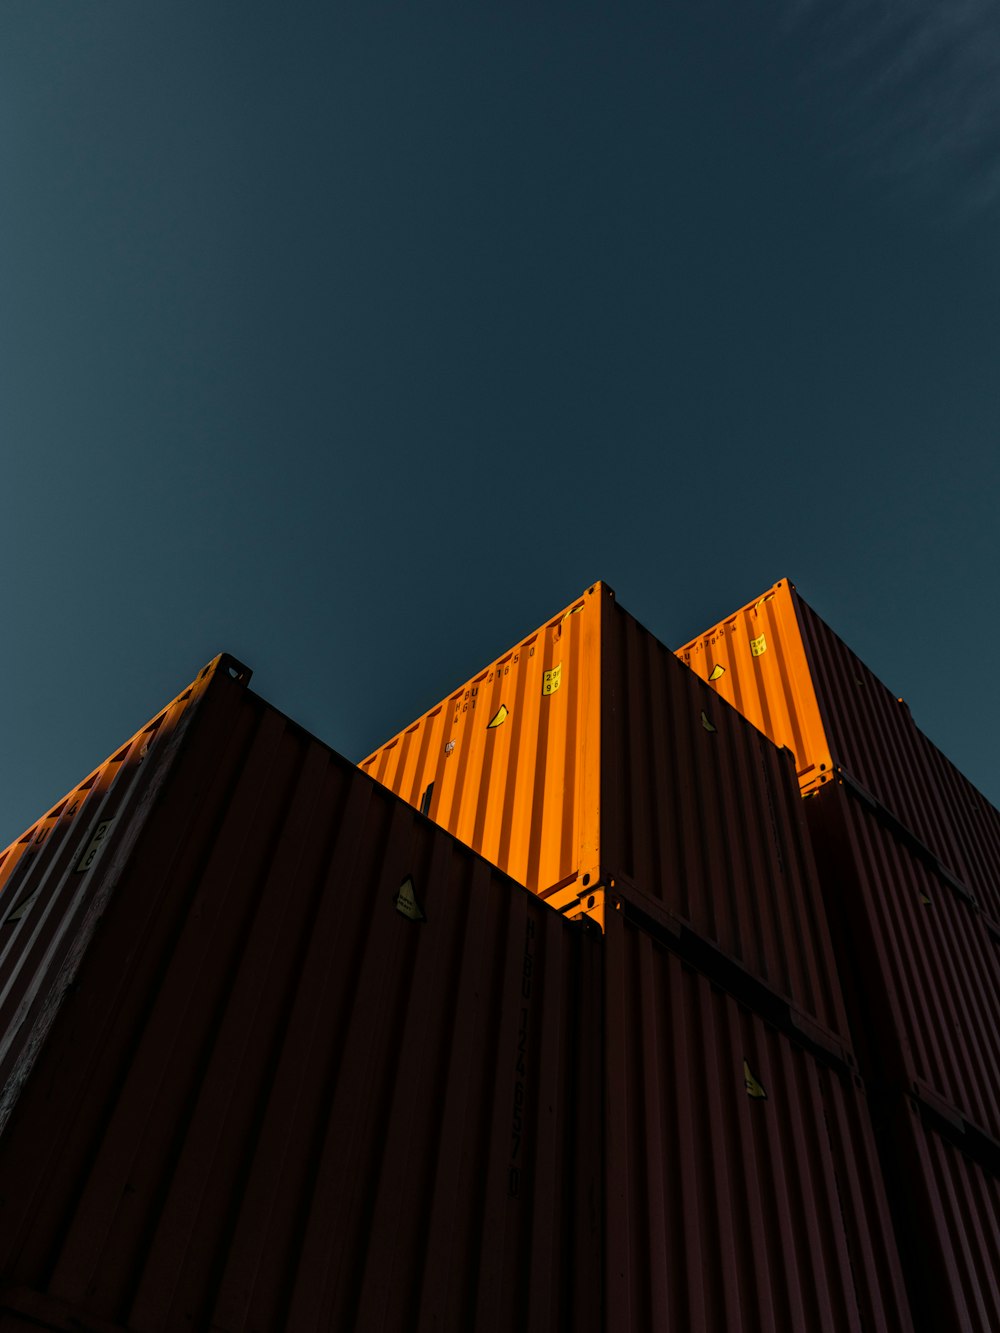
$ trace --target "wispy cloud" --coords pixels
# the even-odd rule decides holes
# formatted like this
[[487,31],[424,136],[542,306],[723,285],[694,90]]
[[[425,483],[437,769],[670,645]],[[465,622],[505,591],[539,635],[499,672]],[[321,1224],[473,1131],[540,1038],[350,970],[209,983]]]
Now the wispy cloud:
[[794,0],[783,13],[782,31],[797,51],[807,52],[802,72],[826,86],[831,108],[832,147],[855,158],[867,171],[884,182],[934,201],[954,220],[1000,209],[1000,6],[993,0],[902,0]]

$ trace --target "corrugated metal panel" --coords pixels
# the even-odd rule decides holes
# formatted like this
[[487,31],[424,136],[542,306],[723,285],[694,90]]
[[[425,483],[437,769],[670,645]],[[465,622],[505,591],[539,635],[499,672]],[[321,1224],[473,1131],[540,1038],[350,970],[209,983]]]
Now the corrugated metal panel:
[[882,1330],[899,1333],[912,1327],[863,1094],[855,1080],[816,1060],[616,914],[610,914],[605,937],[607,1091],[606,1228],[606,1292],[615,1330],[649,1333],[696,1329],[708,1333]]
[[0,1141],[0,1271],[6,1284],[26,1288],[32,1300],[142,1331],[187,1327],[244,1330],[355,1328],[485,1330],[594,1329],[600,1321],[599,933],[570,924],[218,670],[146,806],[121,813],[107,848],[85,873],[102,918],[85,939],[68,907],[78,862],[55,841],[37,851],[33,871],[86,949]]
[[846,1036],[847,1026],[830,938],[791,755],[778,749],[691,672],[680,668],[673,654],[616,603],[608,601],[603,650],[601,862],[619,890],[643,905],[651,899],[689,924],[696,935],[714,942],[724,953],[821,1022],[830,1031]]
[[916,726],[905,703],[897,698],[803,600],[791,584],[783,579],[762,596],[682,648],[677,655],[779,745],[789,747],[796,756],[800,785],[804,794],[831,782],[836,768],[895,817],[941,866],[942,870],[967,887],[996,921],[1000,921],[1000,814]]
[[0,1089],[0,1129],[4,1123],[41,1042],[61,1004],[123,864],[174,759],[197,704],[216,673],[246,684],[251,672],[231,658],[224,655],[206,666],[199,678],[0,855]]
[[706,632],[676,651],[679,658],[779,746],[789,748],[796,757],[800,786],[804,792],[829,780],[834,761],[802,637],[793,585],[783,580]]
[[934,748],[914,723],[907,706],[884,685],[796,593],[796,608],[811,669],[835,758],[853,782],[882,805],[957,878],[962,879],[962,863],[954,824],[940,785],[941,770],[933,763]]
[[995,1333],[1000,1326],[1000,1177],[964,1148],[962,1138],[909,1097],[897,1102],[882,1134],[897,1227],[918,1333]]
[[538,894],[596,869],[600,760],[599,702],[601,617],[604,586],[598,584],[371,755],[360,767]]
[[982,908],[1000,928],[1000,813],[936,746],[921,736],[933,796],[931,805],[944,811],[947,818],[951,845],[956,848],[956,869],[959,878],[973,893]]
[[832,915],[838,920],[842,972],[855,980],[852,999],[856,1044],[869,1081],[888,1081],[903,1089],[929,1089],[994,1138],[1000,1139],[1000,975],[995,948],[982,918],[970,902],[939,877],[898,836],[838,783],[804,802]]
[[733,708],[728,707],[616,603],[611,588],[597,583],[575,603],[364,761],[362,767],[561,910],[603,918],[603,887],[625,895],[661,916],[668,913],[835,1034],[846,1034],[846,1021],[790,755],[783,755]]

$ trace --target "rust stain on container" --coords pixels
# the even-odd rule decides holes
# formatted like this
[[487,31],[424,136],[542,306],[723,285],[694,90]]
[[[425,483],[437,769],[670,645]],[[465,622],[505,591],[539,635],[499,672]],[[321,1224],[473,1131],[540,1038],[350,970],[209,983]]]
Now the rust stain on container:
[[781,580],[760,597],[680,649],[676,655],[776,743],[794,752],[802,794],[821,789],[842,775],[895,818],[952,875],[974,893],[995,921],[1000,921],[1000,814],[916,726],[905,703],[892,693],[809,606],[788,580]]
[[147,728],[70,797],[83,800],[70,820],[68,804],[34,827],[54,830],[18,856],[2,902],[33,905],[11,924],[0,974],[8,998],[3,1098],[8,1122],[0,1139],[0,1261],[11,1328],[25,1318],[59,1327],[279,1329],[596,1330],[600,1324],[600,933],[567,921],[254,695],[223,657],[161,715],[140,766]]
[[[708,941],[836,1035],[846,1034],[846,1021],[792,761],[619,606],[610,587],[599,584],[363,761],[362,768],[569,916],[587,912],[602,924],[606,889],[643,904],[664,925],[674,920]],[[505,724],[491,731],[487,725],[502,705],[509,709]],[[556,671],[560,688],[546,691]]]
[[899,1333],[912,1327],[866,1104],[857,1080],[802,1049],[619,915],[612,914],[605,927],[606,1134],[606,1302],[615,1331],[649,1333],[694,1329],[712,1333],[889,1331]]
[[855,981],[849,993],[856,1047],[868,1082],[901,1090],[927,1089],[989,1135],[1000,1140],[1000,972],[995,945],[980,913],[950,882],[939,877],[899,834],[838,783],[805,803],[838,946],[842,973]]

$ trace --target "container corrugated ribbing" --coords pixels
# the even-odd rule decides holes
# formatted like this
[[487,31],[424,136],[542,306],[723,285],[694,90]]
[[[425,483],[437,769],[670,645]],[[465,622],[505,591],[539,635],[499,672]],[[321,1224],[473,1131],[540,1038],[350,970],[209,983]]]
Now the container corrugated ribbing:
[[247,690],[248,673],[222,659],[162,717],[178,743],[133,742],[102,768],[69,825],[20,857],[4,898],[22,912],[9,922],[1,978],[22,992],[7,1045],[6,1125],[0,1139],[0,1267],[6,1308],[42,1324],[73,1319],[125,1328],[546,1330],[600,1327],[600,934],[564,919]]
[[841,1039],[846,1021],[791,755],[778,749],[617,604],[609,587],[597,585],[362,762],[363,769],[561,910],[604,918],[604,892],[613,891],[644,907],[663,929],[691,932]]
[[913,850],[894,825],[880,820],[878,807],[867,808],[844,786],[835,784],[805,802],[840,952],[842,972],[854,980],[848,993],[861,1065],[871,1084],[906,1092],[931,1092],[992,1138],[1000,1140],[1000,972],[996,946],[980,911]]
[[776,742],[795,753],[802,792],[817,790],[842,777],[879,805],[953,877],[972,893],[995,922],[1000,920],[1000,813],[917,727],[906,704],[895,696],[810,607],[786,579],[677,651],[679,658]]
[[913,1098],[896,1098],[879,1131],[905,1271],[911,1288],[918,1333],[938,1333],[946,1328],[961,1333],[994,1333],[1000,1326],[1000,1160],[987,1164],[962,1131]]
[[706,1333],[811,1332],[902,1333],[912,1327],[864,1094],[855,1075],[804,1050],[617,913],[609,913],[606,925],[606,1299],[616,1333],[658,1333],[698,1329]]

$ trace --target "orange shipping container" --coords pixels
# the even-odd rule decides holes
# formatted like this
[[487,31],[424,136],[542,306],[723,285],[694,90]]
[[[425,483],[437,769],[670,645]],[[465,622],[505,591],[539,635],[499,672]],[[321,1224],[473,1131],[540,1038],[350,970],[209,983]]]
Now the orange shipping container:
[[794,752],[802,794],[810,794],[838,778],[889,815],[933,869],[976,897],[986,912],[1000,922],[1000,814],[917,727],[905,702],[897,698],[806,603],[788,580],[783,580],[709,630],[676,651],[679,658],[776,743]]
[[610,587],[599,583],[362,762],[362,768],[534,892],[571,915],[585,910],[603,924],[604,894],[611,890],[639,907],[660,927],[707,942],[831,1032],[844,1038],[847,1027],[792,760],[716,695],[618,604]]

